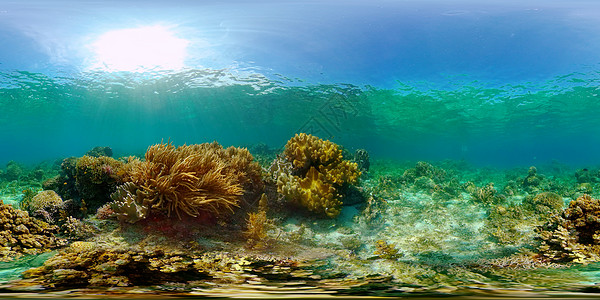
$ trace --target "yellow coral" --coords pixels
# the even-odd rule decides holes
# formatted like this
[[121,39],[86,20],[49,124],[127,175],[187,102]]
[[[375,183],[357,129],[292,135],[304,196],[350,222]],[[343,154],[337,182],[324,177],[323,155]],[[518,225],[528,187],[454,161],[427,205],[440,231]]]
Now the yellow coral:
[[336,144],[329,141],[324,141],[318,137],[303,133],[297,134],[288,141],[285,147],[284,155],[287,156],[296,168],[307,168],[313,165],[324,165],[333,160],[341,160],[342,156],[341,151]]
[[569,207],[563,210],[561,214],[553,215],[547,223],[537,228],[541,244],[539,248],[540,253],[546,258],[557,261],[572,261],[578,263],[587,263],[600,261],[600,240],[598,235],[600,232],[600,200],[593,198],[586,193],[570,203]]
[[306,172],[312,167],[317,167],[319,172],[327,175],[327,180],[333,183],[345,183],[343,182],[355,183],[360,175],[357,164],[344,160],[341,149],[336,144],[309,134],[301,133],[296,135],[287,142],[285,147],[284,154],[288,160],[292,162],[294,167]]
[[340,189],[346,183],[352,184],[356,183],[360,175],[357,164],[343,159],[342,152],[336,144],[305,133],[296,135],[288,141],[285,147],[284,156],[286,160],[292,163],[294,167],[290,175],[283,172],[278,175],[278,191],[289,199],[300,204],[313,212],[324,214],[332,218],[339,214],[342,205]]
[[389,244],[383,240],[377,240],[375,245],[376,249],[374,252],[375,256],[376,254],[379,258],[388,259],[394,259],[398,257],[399,255],[398,253],[399,251],[395,246],[394,244]]
[[312,166],[305,178],[301,178],[294,176],[282,175],[278,183],[279,190],[282,194],[305,207],[310,211],[318,213],[322,213],[332,218],[337,216],[340,212],[342,202],[339,200],[340,196],[332,184],[327,183],[324,175],[320,173]]
[[268,236],[267,231],[273,224],[272,220],[268,219],[265,211],[260,211],[256,213],[249,213],[246,221],[246,225],[247,229],[243,232],[246,237],[249,248],[260,248],[266,246],[266,241]]

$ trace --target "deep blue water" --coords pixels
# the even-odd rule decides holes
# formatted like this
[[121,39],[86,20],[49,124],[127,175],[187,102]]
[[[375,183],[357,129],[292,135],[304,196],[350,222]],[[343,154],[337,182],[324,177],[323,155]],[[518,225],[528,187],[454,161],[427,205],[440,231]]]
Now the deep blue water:
[[[598,90],[600,63],[600,4],[596,1],[381,1],[176,1],[100,1],[1,1],[0,6],[0,113],[0,164],[13,160],[30,163],[72,155],[79,156],[95,145],[110,145],[119,156],[143,152],[147,146],[168,139],[177,144],[216,141],[226,145],[244,145],[263,142],[276,149],[297,132],[308,132],[334,141],[350,149],[366,148],[372,156],[408,160],[464,159],[477,164],[503,166],[542,164],[553,160],[578,166],[597,166],[600,158],[600,108]],[[161,26],[187,44],[183,67],[173,70],[148,63],[133,71],[103,67],[112,64],[99,58],[95,43],[108,31],[150,27]],[[133,58],[158,51],[152,43]],[[133,36],[125,42],[140,44]]]

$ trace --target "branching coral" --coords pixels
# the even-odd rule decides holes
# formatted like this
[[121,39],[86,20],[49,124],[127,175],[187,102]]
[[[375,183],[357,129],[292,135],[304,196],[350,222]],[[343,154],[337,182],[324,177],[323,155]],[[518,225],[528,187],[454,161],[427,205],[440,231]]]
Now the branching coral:
[[276,174],[278,191],[291,200],[307,208],[311,211],[334,218],[340,213],[342,193],[341,189],[343,185],[356,183],[360,174],[356,163],[344,160],[341,149],[335,144],[329,141],[325,141],[315,136],[302,133],[296,135],[288,141],[285,147],[283,159],[291,163],[292,167],[289,173],[283,172]]
[[123,167],[124,173],[123,181],[133,184],[127,187],[121,187],[113,196],[115,203],[112,208],[122,217],[133,217],[132,221],[145,217],[147,209],[165,211],[168,215],[175,214],[180,218],[182,213],[194,217],[198,216],[201,211],[207,211],[215,215],[221,215],[228,211],[233,213],[233,208],[239,205],[240,198],[245,192],[244,186],[260,187],[260,166],[252,161],[252,157],[247,150],[233,147],[224,149],[217,142],[192,145],[186,145],[178,147],[163,143],[151,146],[147,150],[144,161],[132,159]]
[[543,256],[549,259],[557,261],[571,261],[581,263],[595,262],[600,261],[600,200],[595,199],[588,195],[583,195],[570,203],[569,207],[564,210],[560,215],[553,216],[549,222],[538,228],[539,238],[541,241],[540,251]]

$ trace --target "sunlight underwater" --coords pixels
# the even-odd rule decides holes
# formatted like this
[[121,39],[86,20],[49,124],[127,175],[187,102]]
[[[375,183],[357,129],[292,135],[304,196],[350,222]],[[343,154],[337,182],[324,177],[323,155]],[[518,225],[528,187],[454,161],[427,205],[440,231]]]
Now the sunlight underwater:
[[[352,0],[343,7],[329,3],[255,3],[252,8],[241,2],[234,14],[226,4],[204,5],[200,19],[197,7],[154,5],[139,9],[145,17],[133,23],[131,6],[110,7],[66,17],[39,18],[35,23],[28,3],[0,8],[0,22],[11,29],[0,33],[16,42],[0,50],[0,141],[0,292],[0,297],[272,297],[320,298],[325,297],[473,296],[544,297],[590,296],[598,292],[600,252],[600,148],[597,56],[589,54],[600,44],[591,33],[584,48],[574,33],[593,19],[581,9],[551,3],[539,10],[538,3],[463,7],[442,3],[425,7],[409,1],[398,7],[383,2],[368,6]],[[186,22],[147,22],[152,16],[173,13]],[[12,32],[15,28],[37,43],[33,51]],[[576,60],[585,67],[574,71],[569,66]],[[239,18],[238,10],[253,17]],[[58,12],[55,6],[43,11]]]

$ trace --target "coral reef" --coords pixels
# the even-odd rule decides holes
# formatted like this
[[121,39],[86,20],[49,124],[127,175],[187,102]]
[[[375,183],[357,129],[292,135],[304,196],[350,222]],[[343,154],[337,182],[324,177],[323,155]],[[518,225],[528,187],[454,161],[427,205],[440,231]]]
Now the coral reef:
[[370,160],[368,152],[364,149],[357,149],[354,155],[354,162],[356,162],[359,169],[362,174],[363,174],[369,171],[370,165]]
[[548,269],[555,269],[566,268],[566,265],[543,260],[540,256],[533,253],[519,253],[505,257],[490,259],[480,259],[472,266],[483,269],[505,269],[530,270],[543,268]]
[[199,280],[208,281],[232,282],[260,281],[255,274],[264,274],[272,277],[278,275],[287,278],[293,278],[292,273],[297,269],[295,261],[261,257],[230,255],[223,253],[201,253],[175,249],[165,250],[159,247],[110,248],[104,245],[93,242],[75,242],[45,262],[43,266],[28,270],[22,275],[25,279],[20,282],[22,286],[38,285],[48,288],[147,286],[174,282],[187,283]]
[[113,152],[111,148],[106,146],[105,147],[99,146],[97,146],[85,153],[86,156],[97,157],[103,157],[101,156],[111,157],[113,156]]
[[532,194],[537,194],[543,192],[554,192],[558,194],[564,196],[568,196],[569,192],[566,186],[559,184],[553,176],[548,176],[538,173],[538,169],[532,165],[527,171],[527,175],[523,178],[516,178],[515,181],[520,182],[520,186],[516,184],[512,187],[515,191],[521,188],[525,192]]
[[575,176],[578,183],[588,183],[597,182],[597,172],[593,172],[586,168],[582,169],[580,169],[575,172]]
[[43,252],[64,245],[65,241],[58,238],[53,235],[58,232],[58,227],[30,217],[26,211],[15,209],[12,206],[0,203],[0,245],[3,249],[0,249],[0,260],[10,260],[11,258],[20,254],[34,254]]
[[120,180],[120,176],[123,163],[110,157],[106,156],[95,157],[86,155],[78,159],[75,166],[76,170],[75,175],[75,186],[81,199],[85,204],[88,210],[95,211],[100,207],[107,203],[109,195],[113,192]]
[[523,245],[532,242],[533,238],[533,229],[536,225],[540,225],[540,222],[531,223],[531,218],[528,219],[529,215],[527,211],[525,211],[521,205],[512,205],[506,206],[499,205],[490,207],[483,231],[490,235],[494,240],[496,242],[503,245]]
[[175,147],[170,144],[163,143],[151,146],[147,150],[144,162],[133,158],[124,167],[123,180],[125,184],[118,187],[116,192],[111,195],[113,200],[112,208],[120,219],[133,223],[148,216],[149,211],[164,212],[169,216],[176,215],[181,219],[182,214],[197,217],[202,213],[217,216],[231,213],[238,207],[243,196],[252,203],[257,201],[262,188],[261,169],[247,149],[231,147],[225,149],[215,142]]
[[111,194],[115,191],[117,185],[121,182],[122,170],[124,163],[108,156],[100,156],[98,157],[86,155],[80,158],[72,157],[64,159],[61,165],[61,171],[60,175],[45,182],[44,187],[55,191],[64,199],[73,199],[82,210],[82,213],[89,211],[94,212],[100,207],[107,203]]
[[64,204],[63,200],[55,191],[51,190],[39,191],[35,196],[31,197],[24,197],[20,204],[20,208],[29,212],[33,216],[42,218],[45,221],[52,224],[56,223],[60,213],[60,211],[64,209]]
[[[562,178],[542,164],[539,169],[549,176],[539,175],[538,169],[516,168],[512,170],[476,169],[459,162],[395,162],[371,160],[370,179],[365,177],[356,188],[359,166],[344,160],[346,153],[330,142],[306,135],[297,135],[279,158],[274,161],[264,190],[260,169],[246,149],[232,148],[224,149],[216,143],[178,147],[162,143],[149,148],[144,159],[122,158],[114,170],[108,163],[103,173],[95,173],[97,162],[106,159],[104,155],[65,159],[62,164],[62,176],[46,184],[66,192],[61,205],[42,205],[41,194],[57,200],[50,191],[37,194],[35,188],[24,192],[19,180],[6,185],[6,199],[23,199],[24,207],[64,207],[57,226],[45,225],[72,243],[44,263],[50,253],[21,269],[31,268],[14,286],[2,285],[17,291],[30,289],[58,294],[109,293],[167,292],[181,296],[190,291],[195,295],[226,292],[251,291],[314,291],[319,294],[387,296],[403,296],[422,293],[461,294],[505,288],[520,292],[541,288],[577,290],[589,270],[563,262],[593,262],[600,256],[596,242],[600,234],[594,226],[600,215],[590,212],[600,205],[589,199],[558,216],[565,200],[579,193],[573,170],[565,170]],[[111,202],[98,206],[81,194],[113,179]],[[535,245],[535,226],[546,230],[547,239],[539,238],[540,252],[523,253]],[[21,248],[17,245],[0,249],[2,253],[36,253],[40,248]],[[96,215],[83,218],[76,212],[85,207]],[[24,229],[16,228],[5,236],[19,238]],[[77,182],[81,165],[92,167],[82,168],[85,181]],[[273,153],[263,145],[258,147],[267,157]],[[596,182],[580,182],[592,190]],[[334,217],[340,213],[340,219],[318,218],[314,216]]]
[[537,228],[541,244],[539,248],[540,253],[547,259],[560,262],[571,261],[578,263],[587,263],[600,261],[600,200],[593,198],[588,195],[583,195],[570,203],[568,207],[559,215],[555,215],[545,224]]
[[9,161],[6,166],[6,170],[2,174],[3,179],[7,181],[10,181],[17,180],[23,175],[25,171],[21,165],[14,161]]
[[488,206],[502,204],[507,199],[502,195],[498,195],[493,182],[492,182],[481,188],[476,188],[471,194],[472,198],[476,203],[480,203]]
[[386,241],[382,240],[377,240],[375,245],[376,249],[374,252],[375,256],[376,254],[379,258],[388,259],[395,259],[399,257],[398,251],[399,251],[395,246],[394,244],[388,244]]
[[535,187],[539,186],[542,180],[542,179],[537,173],[537,169],[535,166],[531,166],[528,171],[528,174],[523,181],[523,186],[527,188],[530,187]]
[[504,245],[527,245],[533,243],[534,236],[534,228],[548,222],[553,215],[558,213],[562,210],[563,204],[562,197],[555,193],[551,192],[543,192],[534,196],[527,196],[521,204],[497,205],[490,207],[484,229],[488,234],[494,238],[497,243]]
[[71,217],[73,216],[68,216],[60,228],[60,233],[70,240],[84,240],[92,237],[99,232],[98,228],[97,228],[90,224],[81,220]]
[[533,197],[526,197],[523,202],[524,208],[535,213],[537,215],[551,216],[551,215],[559,213],[563,208],[563,198],[559,195],[553,192],[543,192],[538,194]]
[[[357,183],[360,174],[357,164],[343,159],[341,148],[329,141],[325,141],[315,136],[302,133],[296,135],[287,142],[283,155],[278,159],[286,162],[273,162],[278,167],[271,167],[277,180],[278,191],[292,202],[298,204],[319,215],[323,215],[333,218],[339,214],[342,205],[343,189],[347,185]],[[286,169],[285,166],[292,166]]]
[[418,161],[413,168],[406,169],[400,178],[399,182],[415,191],[423,191],[432,195],[435,199],[448,200],[457,197],[463,189],[457,179],[445,170],[423,161]]
[[439,184],[445,181],[447,174],[443,169],[435,167],[429,163],[422,161],[416,163],[414,168],[407,169],[402,176],[402,181],[409,183],[413,183],[419,178],[423,177],[431,179],[434,183]]

